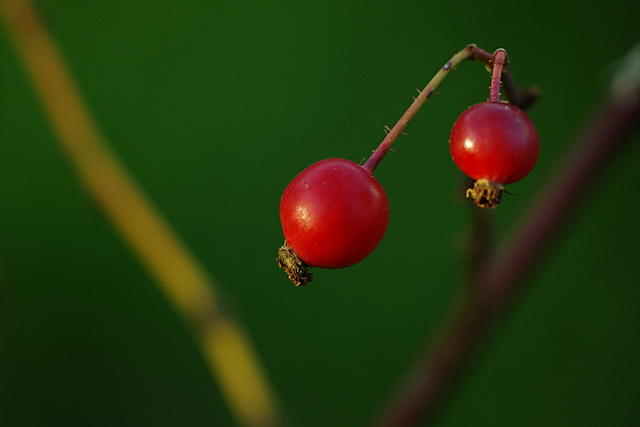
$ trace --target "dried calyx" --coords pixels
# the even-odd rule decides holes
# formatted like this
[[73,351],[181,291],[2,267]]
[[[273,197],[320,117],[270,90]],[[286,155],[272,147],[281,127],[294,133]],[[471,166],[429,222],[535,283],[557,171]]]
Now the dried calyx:
[[313,279],[313,275],[308,272],[309,267],[305,264],[300,259],[288,245],[286,241],[285,241],[283,246],[279,248],[277,262],[279,267],[283,269],[287,274],[290,281],[297,286],[304,286]]
[[503,184],[493,183],[486,179],[480,179],[475,182],[474,187],[467,190],[466,193],[466,197],[472,199],[476,205],[480,207],[493,209],[501,202],[504,189]]

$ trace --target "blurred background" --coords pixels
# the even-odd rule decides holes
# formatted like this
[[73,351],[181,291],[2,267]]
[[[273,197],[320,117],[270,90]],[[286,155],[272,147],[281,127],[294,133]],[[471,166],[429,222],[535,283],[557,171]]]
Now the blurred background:
[[[497,237],[505,235],[531,202],[596,107],[620,58],[638,39],[640,5],[637,1],[571,2],[383,1],[298,2],[276,1],[41,1],[33,2],[63,54],[98,125],[132,175],[217,282],[226,306],[248,331],[287,420],[293,426],[364,426],[374,420],[422,347],[444,319],[457,294],[464,273],[462,248],[470,225],[469,204],[455,196],[462,176],[451,160],[447,144],[450,127],[465,107],[487,99],[490,76],[480,64],[463,64],[442,85],[375,172],[390,198],[391,218],[386,237],[368,259],[346,270],[314,270],[315,280],[305,288],[295,288],[274,262],[283,239],[278,214],[279,197],[289,181],[311,163],[331,156],[359,161],[368,156],[411,102],[413,96],[453,54],[471,42],[490,52],[501,46],[508,51],[514,76],[521,84],[539,86],[543,95],[529,114],[538,127],[542,145],[539,163],[526,179],[508,188],[519,196],[506,198],[494,215]],[[10,426],[55,425],[236,425],[190,331],[84,189],[51,130],[32,85],[5,30],[0,39],[0,424]],[[637,418],[640,377],[640,292],[637,268],[640,206],[635,191],[640,154],[638,135],[604,175],[533,275],[529,288],[443,414],[439,426],[631,425]]]

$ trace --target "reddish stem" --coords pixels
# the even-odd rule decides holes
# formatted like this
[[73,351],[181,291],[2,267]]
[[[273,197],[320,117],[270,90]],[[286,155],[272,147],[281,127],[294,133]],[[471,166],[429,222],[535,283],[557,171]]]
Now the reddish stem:
[[453,69],[462,62],[466,60],[474,60],[478,59],[487,64],[493,60],[493,56],[487,52],[478,48],[474,45],[469,45],[451,58],[436,74],[427,85],[419,94],[411,105],[396,124],[388,133],[385,138],[363,166],[366,169],[372,174],[376,168],[398,138],[423,105],[427,102],[428,98],[434,93],[436,88]]
[[490,90],[490,102],[500,102],[500,92],[501,82],[503,70],[506,70],[507,59],[507,55],[505,49],[497,49],[494,53],[492,76]]

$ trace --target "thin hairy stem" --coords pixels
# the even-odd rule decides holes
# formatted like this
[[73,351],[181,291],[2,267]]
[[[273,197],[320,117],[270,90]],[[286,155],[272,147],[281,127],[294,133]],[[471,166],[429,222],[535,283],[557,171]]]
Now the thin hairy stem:
[[387,134],[385,138],[363,166],[364,168],[373,173],[376,168],[395,142],[418,112],[448,75],[462,62],[468,60],[479,60],[487,64],[493,59],[492,55],[474,45],[469,45],[459,52],[452,56],[436,74],[427,85],[419,94],[411,105],[395,125]]
[[491,83],[490,88],[490,102],[500,102],[500,89],[502,82],[502,74],[504,69],[505,71],[508,61],[506,51],[503,49],[499,49],[494,52],[494,57]]

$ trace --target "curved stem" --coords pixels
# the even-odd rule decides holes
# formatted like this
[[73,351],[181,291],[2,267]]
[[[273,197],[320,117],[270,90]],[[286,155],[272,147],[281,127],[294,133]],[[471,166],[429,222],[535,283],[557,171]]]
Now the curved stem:
[[508,62],[506,51],[503,49],[499,49],[494,52],[494,57],[492,75],[490,90],[490,102],[500,102],[500,93],[501,81],[503,70],[506,70],[506,65]]
[[462,62],[466,60],[474,60],[478,59],[487,64],[493,60],[493,55],[473,45],[469,45],[462,50],[454,55],[436,74],[427,85],[419,94],[411,105],[395,125],[388,133],[385,138],[363,166],[367,170],[372,173],[397,139],[402,133],[409,123],[450,72]]

